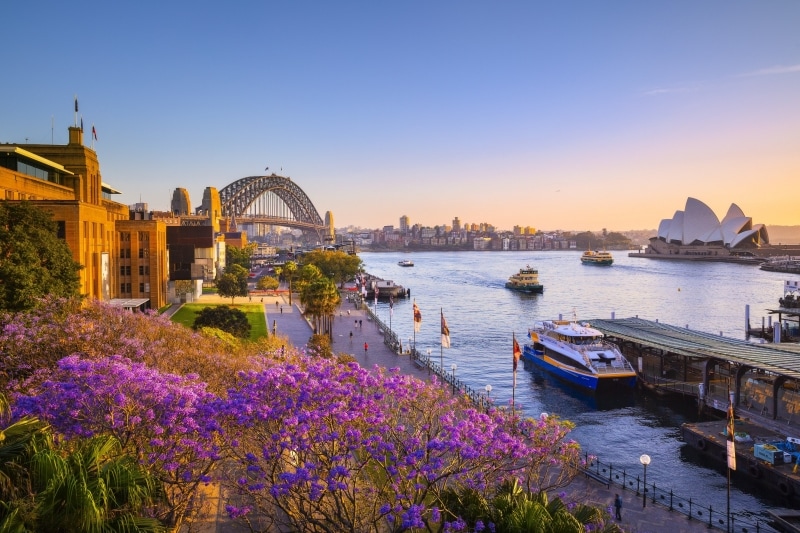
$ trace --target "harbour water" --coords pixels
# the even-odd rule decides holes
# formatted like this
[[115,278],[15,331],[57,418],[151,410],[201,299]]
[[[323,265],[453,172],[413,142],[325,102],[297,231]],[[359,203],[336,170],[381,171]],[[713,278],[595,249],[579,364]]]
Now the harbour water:
[[[579,251],[551,251],[543,252],[466,252],[360,253],[366,272],[410,288],[412,300],[395,299],[391,317],[388,302],[378,302],[377,314],[405,343],[416,342],[417,350],[439,357],[446,371],[456,364],[455,375],[474,390],[483,391],[490,384],[492,402],[507,406],[512,400],[512,333],[521,344],[528,342],[527,329],[535,320],[562,317],[590,321],[595,318],[638,317],[740,339],[745,339],[745,308],[749,304],[751,325],[760,325],[767,309],[775,307],[788,274],[761,271],[755,266],[721,263],[665,261],[628,257],[626,252],[614,252],[615,264],[610,267],[581,265]],[[577,424],[571,435],[589,453],[634,475],[641,472],[640,455],[648,454],[652,459],[647,472],[648,482],[719,510],[726,507],[727,481],[723,471],[699,462],[680,440],[680,423],[697,419],[694,406],[634,393],[607,398],[585,395],[526,365],[520,365],[514,397],[515,405],[531,417],[549,412]],[[754,512],[780,505],[780,500],[735,483],[731,493],[731,511]],[[528,265],[537,269],[545,293],[528,295],[504,289],[509,275]],[[440,313],[444,314],[450,330],[451,348],[441,349]],[[412,299],[422,312],[421,331],[413,333]],[[407,269],[397,264],[401,259],[411,259],[416,266]]]

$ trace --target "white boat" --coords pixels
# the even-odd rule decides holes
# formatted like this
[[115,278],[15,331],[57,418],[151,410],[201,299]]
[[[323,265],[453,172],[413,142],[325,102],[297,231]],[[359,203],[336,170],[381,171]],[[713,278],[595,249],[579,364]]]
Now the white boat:
[[414,265],[413,261],[409,260],[405,259],[407,260],[402,260],[398,262],[398,265],[404,267],[413,267]]
[[581,257],[581,262],[584,264],[606,266],[613,264],[613,257],[611,253],[604,250],[600,251],[586,250]]
[[506,288],[520,292],[533,293],[543,293],[543,285],[539,282],[537,269],[532,268],[528,265],[517,273],[510,276],[505,285]]
[[526,344],[523,351],[523,357],[559,378],[574,385],[593,391],[615,388],[633,388],[636,382],[636,372],[628,360],[622,355],[617,346],[605,340],[602,333],[588,324],[562,320],[550,320],[535,323],[529,332],[532,344]]

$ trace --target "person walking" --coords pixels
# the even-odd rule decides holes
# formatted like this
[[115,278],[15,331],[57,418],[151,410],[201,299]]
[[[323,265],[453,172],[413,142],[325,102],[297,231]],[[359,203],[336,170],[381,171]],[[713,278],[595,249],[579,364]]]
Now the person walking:
[[615,515],[617,520],[620,521],[622,520],[621,515],[622,501],[619,494],[617,493],[615,497],[614,505],[615,509]]
[[365,354],[366,356],[368,349],[368,343],[366,342],[364,344],[364,348]]

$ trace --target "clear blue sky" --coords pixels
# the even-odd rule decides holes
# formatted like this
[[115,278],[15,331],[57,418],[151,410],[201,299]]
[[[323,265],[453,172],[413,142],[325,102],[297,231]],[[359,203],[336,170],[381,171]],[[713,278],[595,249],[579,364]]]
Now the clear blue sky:
[[242,177],[264,174],[265,167],[295,180],[322,214],[332,210],[337,226],[380,227],[408,215],[413,223],[488,222],[506,230],[517,224],[544,229],[654,229],[692,196],[704,201],[721,217],[733,202],[757,223],[800,225],[800,1],[424,1],[378,2],[242,1],[29,2],[4,5],[0,40],[7,59],[0,91],[0,143],[66,142],[76,93],[89,145],[93,124],[103,180],[124,193],[116,199],[127,204],[144,200],[152,209],[167,210],[173,189],[187,187],[194,207],[200,203],[205,186],[222,187]]

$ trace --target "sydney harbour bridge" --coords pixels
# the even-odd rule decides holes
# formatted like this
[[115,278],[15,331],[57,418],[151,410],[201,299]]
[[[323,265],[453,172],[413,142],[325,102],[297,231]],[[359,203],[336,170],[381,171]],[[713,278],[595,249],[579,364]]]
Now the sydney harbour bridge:
[[319,241],[329,240],[333,235],[331,215],[326,213],[326,221],[322,218],[306,193],[289,178],[274,174],[267,176],[252,176],[239,179],[222,188],[219,192],[222,216],[229,218],[239,224],[260,224],[300,229],[306,234],[316,234]]

